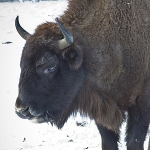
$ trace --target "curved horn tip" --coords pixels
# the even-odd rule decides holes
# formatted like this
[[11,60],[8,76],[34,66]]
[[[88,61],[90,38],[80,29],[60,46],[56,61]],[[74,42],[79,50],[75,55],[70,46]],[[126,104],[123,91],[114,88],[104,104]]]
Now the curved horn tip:
[[56,23],[57,22],[59,21],[57,16],[55,19]]
[[15,19],[15,27],[17,24],[18,21],[19,23],[19,17],[18,15]]
[[16,23],[19,22],[19,17],[18,14],[15,20]]
[[16,19],[19,20],[19,16],[17,15]]
[[56,18],[55,19],[56,22],[60,28],[60,31],[61,29],[63,36],[64,34],[64,39],[60,40],[61,46],[59,47],[64,47],[65,48],[71,46],[73,43],[73,37],[69,31],[65,28],[66,27],[62,25],[64,24],[60,23],[62,22],[58,20],[60,19]]
[[31,34],[27,32],[27,31],[22,28],[19,22],[19,16],[17,16],[15,20],[15,26],[17,31],[22,38],[26,40]]

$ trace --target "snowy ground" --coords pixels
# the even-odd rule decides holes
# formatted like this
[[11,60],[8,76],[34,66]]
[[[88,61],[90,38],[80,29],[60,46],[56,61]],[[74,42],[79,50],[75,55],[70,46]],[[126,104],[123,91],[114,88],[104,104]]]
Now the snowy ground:
[[[19,64],[21,53],[22,48],[25,42],[17,33],[15,29],[14,22],[16,16],[19,15],[21,24],[28,32],[32,33],[37,25],[43,22],[48,21],[54,21],[55,17],[63,13],[67,6],[67,1],[54,1],[34,3],[30,2],[18,3],[0,3],[0,92],[1,90],[0,99],[0,150],[82,150],[86,149],[91,150],[101,150],[101,141],[100,136],[94,122],[84,118],[81,119],[79,116],[76,118],[71,118],[61,131],[58,130],[50,125],[46,124],[41,124],[39,125],[28,122],[30,121],[20,119],[14,112],[14,104],[17,96],[19,75],[20,71]],[[81,121],[86,120],[88,124],[86,127],[77,126],[75,121]],[[125,143],[123,139],[124,135],[122,131],[122,137],[120,146],[120,150],[126,150]],[[147,149],[148,141],[147,139],[145,145],[145,150]],[[6,42],[13,42],[9,44]],[[124,131],[124,128],[121,130]]]

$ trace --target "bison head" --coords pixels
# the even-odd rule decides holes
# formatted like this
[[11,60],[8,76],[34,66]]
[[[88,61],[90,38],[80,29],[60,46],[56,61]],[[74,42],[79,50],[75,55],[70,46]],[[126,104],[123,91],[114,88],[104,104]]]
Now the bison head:
[[58,128],[62,127],[69,116],[71,112],[69,109],[76,97],[80,89],[83,84],[85,76],[85,70],[82,63],[82,49],[73,42],[73,38],[71,34],[67,30],[57,18],[56,21],[58,23],[45,23],[37,27],[34,34],[30,34],[25,30],[20,25],[17,17],[15,22],[17,31],[26,41],[26,43],[23,50],[20,64],[21,70],[19,85],[19,93],[16,102],[15,106],[17,115],[23,118],[28,119],[36,123],[49,122],[54,123]]

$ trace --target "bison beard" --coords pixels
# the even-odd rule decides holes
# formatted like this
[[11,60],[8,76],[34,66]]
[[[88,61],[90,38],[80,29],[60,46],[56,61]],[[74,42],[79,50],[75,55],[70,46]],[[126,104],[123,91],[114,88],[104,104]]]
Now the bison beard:
[[150,5],[149,0],[131,0],[133,1],[121,0],[70,0],[68,9],[60,19],[56,19],[56,23],[48,22],[38,26],[33,34],[28,33],[20,25],[17,17],[15,23],[18,32],[26,41],[22,54],[20,66],[21,66],[21,72],[19,84],[19,93],[16,102],[16,113],[22,118],[28,119],[38,123],[45,122],[50,122],[61,129],[71,114],[74,114],[79,111],[83,115],[88,116],[95,121],[102,138],[102,150],[118,150],[119,133],[119,129],[125,117],[125,112],[128,112],[127,127],[127,150],[144,150],[143,146],[150,121],[150,44]]

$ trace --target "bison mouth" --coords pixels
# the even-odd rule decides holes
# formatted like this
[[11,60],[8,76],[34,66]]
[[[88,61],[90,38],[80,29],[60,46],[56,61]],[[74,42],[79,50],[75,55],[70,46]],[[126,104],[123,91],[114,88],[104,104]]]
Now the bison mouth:
[[19,110],[15,109],[17,110],[15,111],[18,116],[23,119],[27,119],[33,123],[38,123],[36,124],[43,123],[51,123],[52,126],[55,125],[60,129],[62,128],[68,117],[69,116],[64,116],[64,113],[56,112],[58,113],[54,112],[52,116],[47,110],[43,113],[38,113],[30,108],[31,107],[27,107],[27,108]]
[[52,117],[50,117],[50,115],[47,110],[45,113],[37,113],[37,112],[32,110],[31,108],[27,107],[27,108],[19,110],[20,111],[17,110],[15,111],[18,116],[23,119],[27,119],[34,123],[41,123],[48,122],[46,123],[51,122],[52,125],[53,121]]

